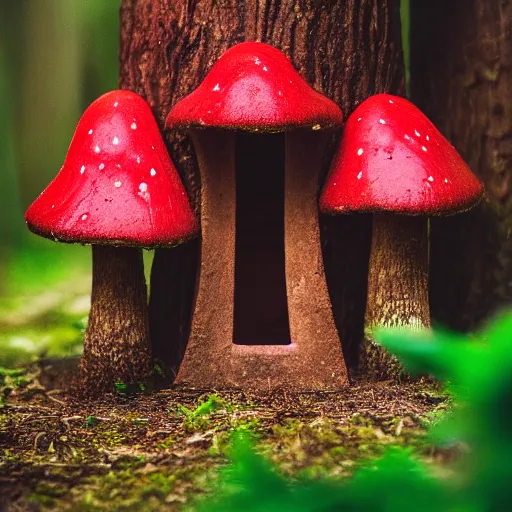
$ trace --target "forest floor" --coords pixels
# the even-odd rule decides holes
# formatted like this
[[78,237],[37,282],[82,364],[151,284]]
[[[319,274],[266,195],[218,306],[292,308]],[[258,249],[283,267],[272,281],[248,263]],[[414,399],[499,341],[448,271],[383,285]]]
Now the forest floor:
[[97,401],[87,401],[73,397],[74,389],[63,390],[62,383],[73,381],[65,369],[69,362],[47,360],[34,364],[23,370],[4,372],[0,413],[0,494],[5,510],[128,510],[154,511],[165,510],[180,510],[197,496],[213,491],[219,467],[226,464],[231,431],[243,429],[254,433],[258,451],[276,463],[282,472],[294,479],[305,477],[345,478],[363,464],[383,454],[386,447],[392,445],[410,446],[427,462],[443,463],[454,458],[449,449],[433,448],[426,436],[426,428],[448,409],[448,397],[420,384],[359,384],[340,392],[293,393],[275,392],[260,397],[237,390],[209,391],[190,389],[172,389],[131,396],[120,393]]
[[[66,252],[59,262],[51,251],[46,254],[38,248],[34,253],[19,254],[9,269],[10,282],[3,280],[5,288],[0,298],[0,511],[74,510],[79,511],[113,510],[162,511],[182,510],[199,497],[215,491],[219,468],[228,464],[231,432],[243,429],[254,434],[257,450],[275,463],[281,472],[293,479],[324,477],[336,479],[347,478],[359,467],[378,457],[391,445],[410,446],[416,454],[443,473],[455,455],[452,448],[436,448],[429,441],[426,430],[450,408],[449,397],[428,383],[355,383],[345,391],[305,393],[273,392],[262,396],[235,390],[167,389],[150,393],[127,394],[123,389],[98,401],[79,400],[74,379],[88,305],[90,279],[88,271],[89,253]],[[58,269],[59,273],[40,274],[45,269]]]

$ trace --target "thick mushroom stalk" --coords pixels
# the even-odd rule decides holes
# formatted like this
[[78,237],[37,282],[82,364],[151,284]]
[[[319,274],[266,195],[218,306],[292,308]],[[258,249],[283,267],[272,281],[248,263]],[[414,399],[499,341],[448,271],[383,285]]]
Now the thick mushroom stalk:
[[431,327],[428,291],[428,217],[410,217],[383,213],[373,215],[373,231],[368,280],[368,290],[365,320],[365,336],[361,349],[361,370],[365,377],[376,379],[386,378],[392,375],[399,375],[402,370],[398,360],[374,342],[372,333],[379,328],[406,328],[419,330]]
[[[147,310],[147,294],[141,249],[129,247],[113,247],[98,245],[92,245],[93,275],[91,308],[84,340],[84,351],[80,363],[80,369],[86,388],[113,389],[115,382],[132,383],[142,382],[151,372],[151,350],[147,341],[149,337],[149,328]],[[125,357],[127,353],[131,354],[130,358]]]
[[305,383],[309,380],[313,388],[337,388],[347,383],[347,373],[341,353],[341,347],[333,316],[324,270],[321,247],[317,195],[318,196],[319,179],[325,148],[331,134],[302,129],[286,133],[285,182],[285,245],[286,277],[291,338],[300,353],[300,362]]
[[284,215],[286,283],[291,340],[291,345],[275,346],[234,345],[233,339],[235,276],[236,175],[235,170],[235,133],[222,130],[196,130],[191,131],[201,175],[202,193],[201,211],[202,235],[200,274],[191,330],[186,352],[175,383],[198,383],[206,387],[238,385],[264,389],[285,385],[301,389],[335,389],[347,384],[347,374],[334,321],[325,278],[321,250],[317,202],[318,180],[328,135],[307,130],[297,130],[286,134]]
[[[201,219],[202,233],[199,280],[190,333],[185,356],[179,369],[175,382],[198,383],[205,387],[226,386],[231,383],[230,361],[233,332],[234,298],[235,233],[236,203],[235,158],[235,133],[222,130],[203,130],[197,129],[190,132],[193,140],[201,177]],[[203,362],[198,366],[197,361]]]

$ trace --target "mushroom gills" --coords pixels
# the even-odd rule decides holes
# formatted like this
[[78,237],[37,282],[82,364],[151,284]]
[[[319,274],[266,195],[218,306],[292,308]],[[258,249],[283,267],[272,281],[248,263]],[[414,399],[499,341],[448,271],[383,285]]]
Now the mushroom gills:
[[233,342],[238,345],[290,345],[290,332],[285,273],[284,220],[284,161],[285,157],[284,134],[258,134],[239,132],[236,139],[236,202],[235,269],[234,312]]

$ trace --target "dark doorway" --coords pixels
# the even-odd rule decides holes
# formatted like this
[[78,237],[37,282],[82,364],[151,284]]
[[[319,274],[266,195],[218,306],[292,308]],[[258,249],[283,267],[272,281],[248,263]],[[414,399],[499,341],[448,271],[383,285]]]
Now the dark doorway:
[[258,135],[239,132],[236,143],[236,216],[234,326],[233,343],[244,345],[285,345],[290,343],[290,338],[285,273],[284,226],[284,134]]

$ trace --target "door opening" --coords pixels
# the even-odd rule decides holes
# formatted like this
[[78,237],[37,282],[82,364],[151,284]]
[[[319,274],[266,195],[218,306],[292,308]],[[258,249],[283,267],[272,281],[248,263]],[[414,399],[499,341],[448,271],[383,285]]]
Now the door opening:
[[284,224],[284,134],[272,134],[258,135],[241,132],[237,134],[236,147],[236,221],[235,244],[235,278],[233,343],[243,345],[286,345],[290,343],[290,336],[285,275]]

